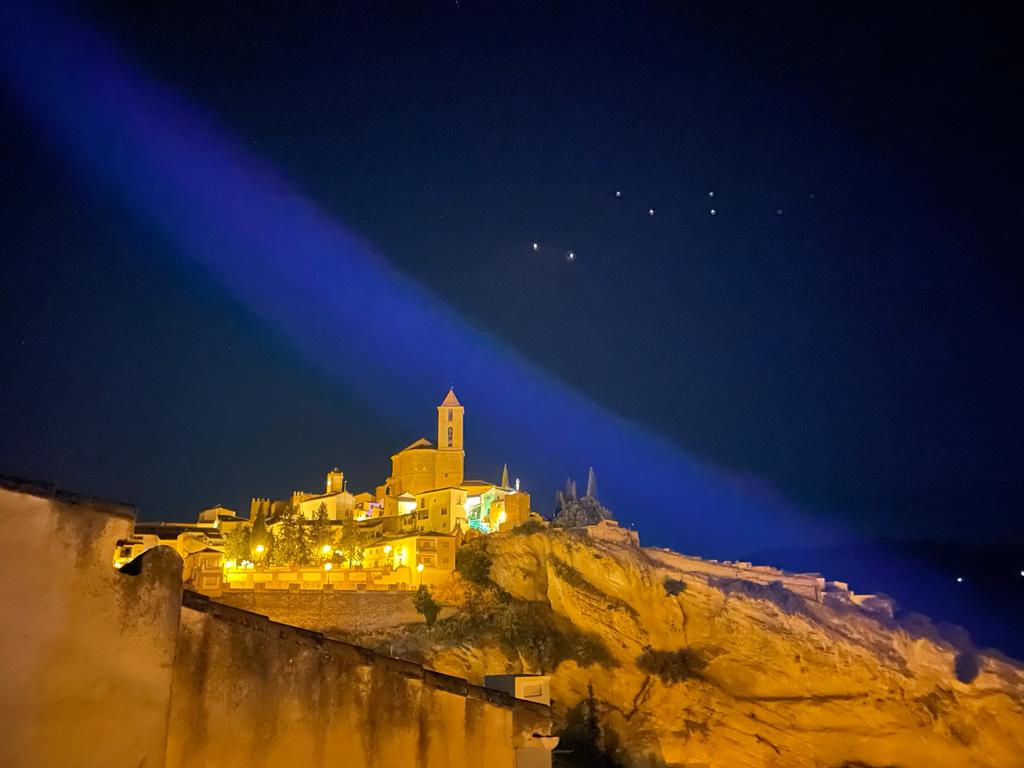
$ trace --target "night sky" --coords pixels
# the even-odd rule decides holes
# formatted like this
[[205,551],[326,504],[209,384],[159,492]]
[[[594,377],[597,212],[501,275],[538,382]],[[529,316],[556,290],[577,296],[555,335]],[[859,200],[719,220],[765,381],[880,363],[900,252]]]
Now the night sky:
[[[546,4],[518,8],[462,2],[316,4],[102,3],[79,6],[75,24],[102,36],[140,75],[165,88],[391,265],[430,291],[425,312],[449,305],[503,353],[518,354],[606,411],[659,435],[757,497],[785,498],[810,517],[832,521],[849,537],[931,538],[987,544],[1024,541],[1024,359],[1020,268],[1022,216],[1018,40],[1022,12],[979,7],[921,12],[856,4]],[[596,459],[586,438],[569,433],[551,456],[481,406],[480,382],[441,358],[404,365],[398,348],[384,373],[374,353],[354,351],[339,374],[302,349],[301,318],[283,329],[271,310],[303,301],[286,285],[244,302],[118,191],[54,140],[8,75],[0,84],[2,168],[0,319],[0,471],[137,504],[144,519],[191,519],[201,507],[221,503],[247,512],[248,498],[320,489],[326,469],[340,465],[354,490],[371,489],[389,473],[389,455],[419,436],[434,437],[434,408],[452,383],[467,409],[467,476],[497,481],[504,461],[548,513],[555,488],[593,462],[607,503],[651,543],[694,551],[678,509],[688,494],[683,482],[654,506],[631,495],[649,482],[636,464]],[[339,306],[383,313],[376,296],[351,290],[342,276],[308,270],[295,281],[334,291]],[[386,378],[399,400],[393,410],[368,401],[366,393]],[[360,327],[338,327],[338,344],[359,347]],[[510,418],[529,421],[530,411],[509,398]],[[18,10],[3,19],[16,31]],[[314,324],[324,313],[307,303]]]

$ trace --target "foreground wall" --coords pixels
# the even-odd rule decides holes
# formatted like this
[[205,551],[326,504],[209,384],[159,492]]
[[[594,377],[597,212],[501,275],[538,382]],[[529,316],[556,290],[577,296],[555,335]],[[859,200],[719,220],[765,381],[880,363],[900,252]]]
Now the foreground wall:
[[0,586],[4,611],[0,627],[0,764],[5,768],[68,766],[79,768],[176,768],[180,766],[291,766],[513,768],[516,748],[533,745],[532,733],[550,733],[549,708],[469,685],[465,681],[299,629],[189,593],[181,594],[181,558],[167,547],[153,548],[119,571],[112,566],[116,543],[132,534],[135,512],[129,507],[65,494],[48,487],[0,477]]
[[374,654],[370,651],[213,602],[199,594],[187,592],[175,665],[167,763],[172,766],[281,766],[300,759],[303,766],[345,766],[349,768],[391,768],[395,766],[443,766],[447,768],[513,768],[516,748],[530,743],[533,732],[549,733],[550,721],[548,708],[467,684],[465,680],[426,670],[420,665]]
[[0,477],[0,586],[3,610],[0,637],[0,765],[10,768],[17,766],[85,766],[158,768],[163,765],[171,676],[179,620],[182,564],[178,555],[163,547],[149,552],[126,574],[111,567],[115,541],[131,536],[135,514],[132,508],[66,494],[45,486]]

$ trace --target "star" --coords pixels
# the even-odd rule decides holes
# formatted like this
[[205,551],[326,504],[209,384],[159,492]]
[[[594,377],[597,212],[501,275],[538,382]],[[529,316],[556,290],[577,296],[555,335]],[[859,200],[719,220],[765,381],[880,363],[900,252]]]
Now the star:
[[620,198],[622,197],[622,193],[621,190],[616,190],[615,192],[615,196],[616,198]]
[[964,582],[964,578],[962,576],[959,576],[955,578],[957,583],[962,583]]
[[655,210],[653,207],[648,209],[648,213],[649,217],[653,217],[655,214]]
[[532,250],[535,252],[539,251],[539,243],[533,241],[532,246]]
[[780,208],[775,210],[775,212],[777,216],[781,216],[783,214],[783,210]]
[[709,211],[709,212],[711,216],[715,216],[717,213],[717,209],[713,208],[712,207]]
[[708,197],[711,198],[712,198],[715,196],[715,192],[713,191],[709,191],[708,193]]
[[571,250],[567,252],[566,256],[566,260],[571,263],[575,261],[576,257],[576,255],[574,251]]

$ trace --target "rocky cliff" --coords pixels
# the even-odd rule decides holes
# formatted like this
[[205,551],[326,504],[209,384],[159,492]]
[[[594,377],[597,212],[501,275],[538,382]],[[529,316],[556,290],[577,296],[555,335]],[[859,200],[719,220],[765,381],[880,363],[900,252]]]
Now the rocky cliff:
[[883,612],[870,612],[850,601],[798,590],[755,569],[730,568],[664,551],[554,531],[493,536],[472,545],[490,565],[489,582],[457,584],[439,596],[456,609],[429,632],[422,625],[376,639],[396,652],[418,657],[440,671],[476,680],[499,671],[551,672],[556,717],[562,718],[587,697],[592,684],[605,746],[627,766],[781,766],[796,768],[1024,766],[1024,666],[996,654],[977,651],[963,640],[920,619],[898,624]]

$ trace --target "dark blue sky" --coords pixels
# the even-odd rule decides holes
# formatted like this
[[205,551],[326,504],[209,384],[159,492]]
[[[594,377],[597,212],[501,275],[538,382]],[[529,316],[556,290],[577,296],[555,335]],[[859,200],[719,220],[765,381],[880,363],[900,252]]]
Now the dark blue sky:
[[[956,11],[803,6],[571,4],[512,11],[463,3],[360,4],[350,10],[196,3],[94,4],[79,13],[148,76],[175,92],[405,273],[494,337],[609,410],[649,428],[712,465],[728,469],[755,495],[776,494],[854,534],[1002,541],[1024,539],[1021,256],[1020,125],[1012,103],[1021,63],[1012,43],[1021,13],[974,6]],[[391,452],[433,429],[433,409],[453,375],[444,362],[402,373],[403,402],[389,413],[367,403],[364,386],[377,375],[372,358],[339,376],[297,351],[296,339],[228,291],[41,130],[15,91],[1,87],[3,277],[0,292],[0,471],[51,480],[71,489],[136,502],[145,518],[186,518],[202,506],[319,487],[324,470],[338,463],[360,490],[382,482]],[[547,512],[555,486],[593,461],[583,439],[556,462],[474,408],[474,381],[453,381],[467,409],[468,475],[496,479],[505,460]],[[656,533],[654,542],[686,548],[687,526],[672,524],[673,497],[661,508],[632,509],[629,487],[647,482],[635,465],[596,467],[620,516]],[[337,300],[375,313],[374,296],[354,295],[341,284]]]

